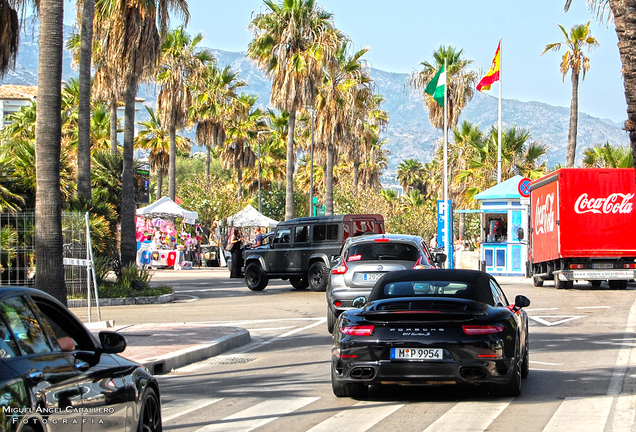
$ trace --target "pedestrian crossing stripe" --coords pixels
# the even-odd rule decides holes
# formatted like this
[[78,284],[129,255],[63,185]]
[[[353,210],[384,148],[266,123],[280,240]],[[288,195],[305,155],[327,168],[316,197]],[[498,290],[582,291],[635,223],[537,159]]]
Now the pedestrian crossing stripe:
[[328,419],[308,430],[308,432],[332,432],[338,430],[345,430],[348,432],[353,430],[362,432],[367,430],[386,417],[404,406],[404,404],[381,402],[374,402],[362,401]]

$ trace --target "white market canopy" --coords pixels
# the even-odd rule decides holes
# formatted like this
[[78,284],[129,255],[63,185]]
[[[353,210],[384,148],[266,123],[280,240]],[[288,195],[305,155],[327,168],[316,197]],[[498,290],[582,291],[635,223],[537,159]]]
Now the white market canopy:
[[136,212],[137,216],[151,217],[168,218],[180,217],[184,219],[185,222],[193,225],[198,218],[198,213],[194,211],[190,211],[183,208],[174,202],[173,200],[166,196],[164,196],[158,200],[144,207],[137,209]]
[[274,228],[278,223],[277,221],[265,216],[259,212],[255,208],[248,204],[246,207],[234,215],[227,218],[227,222],[228,226],[245,227],[265,227]]

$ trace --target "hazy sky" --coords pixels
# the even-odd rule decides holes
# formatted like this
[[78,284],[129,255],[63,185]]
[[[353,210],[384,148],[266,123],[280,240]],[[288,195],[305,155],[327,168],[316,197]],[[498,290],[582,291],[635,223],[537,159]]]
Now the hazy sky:
[[[513,1],[509,0],[323,0],[318,2],[327,11],[333,13],[337,28],[349,35],[357,49],[367,46],[372,49],[364,56],[371,66],[386,71],[408,73],[420,68],[420,61],[432,61],[432,52],[442,45],[450,45],[463,49],[465,57],[474,60],[474,67],[487,72],[499,41],[502,37],[502,70],[503,98],[544,102],[552,105],[569,107],[571,98],[571,84],[569,73],[563,83],[559,67],[564,50],[540,55],[545,45],[564,40],[558,24],[562,24],[568,30],[574,25],[592,21],[591,31],[601,45],[586,54],[590,59],[590,69],[579,87],[579,110],[596,117],[605,118],[622,123],[626,118],[626,108],[617,39],[613,23],[608,26],[599,23],[586,6],[586,0],[574,0],[569,12],[563,13],[564,0]],[[245,51],[252,36],[247,29],[253,11],[259,12],[263,4],[261,0],[188,0],[191,17],[187,30],[191,33],[204,32],[205,38],[201,45],[228,51]],[[498,84],[494,84],[489,94],[498,95]]]

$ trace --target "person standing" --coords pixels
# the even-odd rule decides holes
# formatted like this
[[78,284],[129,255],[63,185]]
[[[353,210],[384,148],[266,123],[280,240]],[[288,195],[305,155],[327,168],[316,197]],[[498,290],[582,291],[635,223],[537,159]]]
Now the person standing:
[[256,227],[255,230],[255,236],[254,240],[253,247],[258,247],[262,245],[263,236],[261,231],[261,227]]
[[229,243],[231,247],[230,246],[230,251],[232,259],[232,262],[230,274],[230,278],[242,278],[241,270],[242,264],[241,237],[241,233],[239,227],[233,227]]

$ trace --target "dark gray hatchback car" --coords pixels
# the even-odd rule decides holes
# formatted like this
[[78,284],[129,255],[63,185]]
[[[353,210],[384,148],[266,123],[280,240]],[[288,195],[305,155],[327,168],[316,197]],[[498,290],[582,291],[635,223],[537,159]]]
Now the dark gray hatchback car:
[[326,291],[327,303],[327,331],[332,332],[337,317],[344,311],[353,308],[352,301],[357,297],[369,295],[376,282],[386,273],[400,270],[427,269],[435,268],[446,260],[446,254],[432,254],[429,250],[426,242],[422,237],[402,234],[384,234],[380,235],[367,235],[347,239],[339,255],[333,262]]

